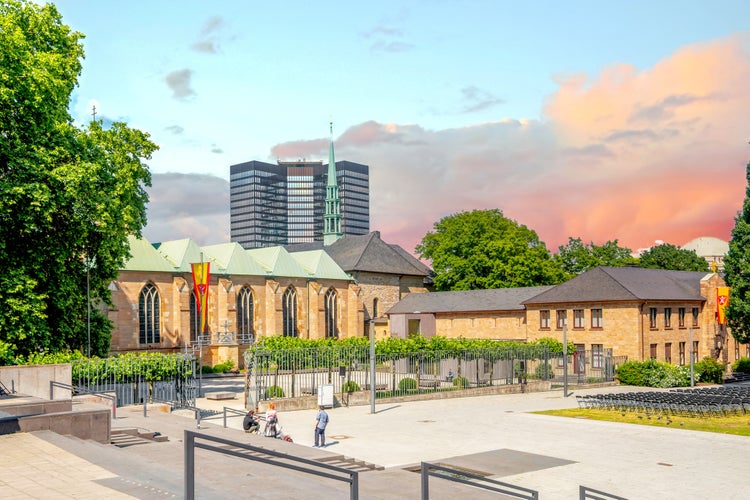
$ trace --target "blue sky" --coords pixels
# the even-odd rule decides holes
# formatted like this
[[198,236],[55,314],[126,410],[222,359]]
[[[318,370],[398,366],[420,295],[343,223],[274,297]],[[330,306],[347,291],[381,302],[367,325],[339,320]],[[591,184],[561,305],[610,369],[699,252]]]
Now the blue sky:
[[[553,250],[570,236],[601,242],[615,238],[634,249],[658,238],[680,244],[703,234],[727,239],[731,219],[742,202],[742,188],[729,191],[721,216],[711,217],[720,201],[713,199],[702,214],[691,204],[663,209],[666,220],[649,231],[633,227],[633,221],[603,221],[590,214],[606,210],[607,198],[587,209],[584,222],[574,224],[576,201],[592,187],[591,178],[614,187],[622,184],[620,165],[638,161],[638,150],[648,152],[640,168],[646,170],[678,168],[686,143],[676,141],[665,151],[664,137],[679,137],[692,144],[705,134],[691,128],[697,119],[715,130],[718,123],[740,125],[736,135],[705,146],[705,163],[690,166],[697,172],[717,167],[712,162],[725,154],[733,185],[743,185],[748,119],[723,115],[747,100],[747,90],[736,88],[748,65],[747,1],[571,2],[442,1],[424,2],[243,2],[167,1],[85,2],[70,0],[55,2],[66,24],[86,35],[84,69],[70,107],[73,117],[81,123],[89,119],[93,103],[100,119],[124,121],[151,134],[160,149],[149,163],[155,176],[146,237],[154,241],[190,236],[204,245],[228,240],[228,166],[253,159],[271,161],[301,157],[324,160],[329,118],[333,118],[338,157],[371,165],[372,228],[409,250],[445,214],[477,208],[501,208],[509,216],[537,231]],[[609,107],[613,116],[622,101],[630,101],[631,117],[657,106],[672,113],[671,121],[655,124],[609,123],[598,132],[582,136],[580,121],[568,120],[579,106]],[[567,218],[550,224],[550,211],[532,200],[544,201],[539,185],[559,175],[569,182],[572,172],[581,177],[560,200]],[[699,76],[711,63],[741,65],[736,78],[706,86]],[[571,151],[602,151],[606,152],[593,164],[581,163],[572,171],[564,156]],[[535,189],[506,193],[507,186],[524,173],[536,179]],[[615,134],[654,138],[654,144],[608,144]],[[719,111],[705,111],[706,102],[734,100]],[[677,60],[695,51],[701,57],[682,64]],[[192,203],[201,188],[210,200]],[[691,216],[700,221],[692,234],[689,230]],[[447,145],[462,154],[438,152]],[[641,193],[650,203],[658,192]],[[413,220],[403,221],[404,210],[414,214]],[[423,146],[405,147],[406,139]],[[685,116],[675,117],[676,105]],[[467,174],[476,182],[463,182]]]

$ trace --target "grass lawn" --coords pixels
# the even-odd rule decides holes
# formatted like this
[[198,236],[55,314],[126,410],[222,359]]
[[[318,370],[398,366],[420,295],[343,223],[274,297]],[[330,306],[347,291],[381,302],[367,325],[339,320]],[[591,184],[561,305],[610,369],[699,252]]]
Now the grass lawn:
[[612,411],[608,410],[575,408],[571,409],[542,411],[534,413],[549,415],[626,423],[702,431],[746,436],[750,436],[750,414],[712,417],[691,417],[675,415],[664,415],[660,418],[655,415],[648,415],[644,413]]

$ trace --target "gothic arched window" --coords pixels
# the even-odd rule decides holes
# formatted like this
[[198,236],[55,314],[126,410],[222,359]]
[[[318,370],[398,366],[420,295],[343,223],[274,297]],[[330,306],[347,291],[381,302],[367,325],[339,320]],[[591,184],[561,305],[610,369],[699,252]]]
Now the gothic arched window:
[[240,290],[237,296],[237,302],[236,306],[237,314],[237,334],[239,338],[248,338],[254,336],[254,301],[252,291],[249,286],[243,286]]
[[337,296],[335,289],[331,288],[325,293],[325,334],[327,338],[338,338],[337,317],[338,317]]
[[284,293],[282,298],[283,324],[283,336],[295,337],[298,336],[297,321],[297,297],[296,290],[290,286]]
[[149,283],[144,286],[141,291],[139,297],[139,341],[141,344],[160,343],[160,302],[158,290],[153,284]]

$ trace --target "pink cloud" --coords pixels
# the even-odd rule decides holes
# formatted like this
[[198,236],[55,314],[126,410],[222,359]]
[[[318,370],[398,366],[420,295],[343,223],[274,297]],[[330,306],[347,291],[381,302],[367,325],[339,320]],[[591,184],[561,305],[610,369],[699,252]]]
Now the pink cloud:
[[441,217],[463,210],[501,208],[507,216],[533,228],[553,251],[571,236],[599,243],[615,238],[632,249],[651,245],[656,238],[679,245],[701,235],[728,239],[744,195],[750,101],[750,61],[746,35],[683,48],[650,68],[639,70],[629,65],[614,65],[592,79],[580,75],[561,81],[558,91],[549,97],[543,121],[505,119],[463,128],[431,131],[418,126],[368,122],[352,127],[336,139],[336,157],[369,164],[371,181],[371,227],[410,251]]

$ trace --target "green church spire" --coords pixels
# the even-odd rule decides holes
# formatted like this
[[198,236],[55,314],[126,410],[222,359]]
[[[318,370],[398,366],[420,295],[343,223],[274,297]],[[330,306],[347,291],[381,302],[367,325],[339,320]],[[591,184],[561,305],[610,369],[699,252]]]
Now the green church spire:
[[323,238],[324,246],[328,246],[338,240],[342,235],[339,190],[337,182],[333,140],[332,121],[330,121],[330,130],[329,162],[328,166],[325,205],[324,225]]

